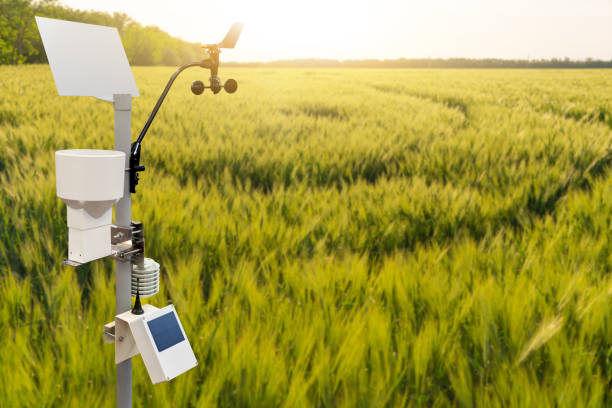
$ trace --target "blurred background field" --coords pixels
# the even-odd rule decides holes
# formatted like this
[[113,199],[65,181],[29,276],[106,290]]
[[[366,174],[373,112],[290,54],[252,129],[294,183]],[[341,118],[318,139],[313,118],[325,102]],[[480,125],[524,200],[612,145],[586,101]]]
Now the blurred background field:
[[[237,78],[240,90],[234,95],[192,95],[188,85],[195,79],[207,80],[207,71],[188,70],[176,83],[144,143],[142,161],[147,167],[133,199],[133,219],[144,222],[148,255],[162,264],[162,288],[151,304],[175,303],[199,361],[198,367],[167,384],[152,386],[139,356],[134,359],[134,406],[307,407],[462,406],[611,406],[612,375],[612,174],[612,72],[595,70],[418,70],[233,68],[222,71],[223,78]],[[54,150],[74,148],[113,149],[113,106],[92,98],[58,97],[48,66],[0,66],[0,309],[0,407],[67,406],[115,406],[114,347],[102,343],[102,326],[114,316],[114,271],[109,259],[75,269],[60,265],[67,252],[66,209],[55,193]],[[133,69],[142,96],[134,100],[132,131],[135,138],[173,69],[165,67],[138,67]]]

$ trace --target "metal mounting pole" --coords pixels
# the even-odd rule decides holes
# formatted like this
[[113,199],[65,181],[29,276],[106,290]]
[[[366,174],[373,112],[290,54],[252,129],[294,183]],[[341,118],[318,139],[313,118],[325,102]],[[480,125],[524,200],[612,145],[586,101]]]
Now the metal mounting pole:
[[[131,147],[131,112],[132,96],[128,94],[114,94],[115,150],[124,152],[126,156],[125,169],[129,168],[129,162]],[[116,260],[116,313],[120,314],[131,309],[131,262]],[[117,365],[117,408],[132,408],[132,359],[128,359]],[[131,196],[129,186],[129,174],[126,170],[124,181],[124,195],[116,205],[115,218],[115,225],[130,228],[131,218]]]

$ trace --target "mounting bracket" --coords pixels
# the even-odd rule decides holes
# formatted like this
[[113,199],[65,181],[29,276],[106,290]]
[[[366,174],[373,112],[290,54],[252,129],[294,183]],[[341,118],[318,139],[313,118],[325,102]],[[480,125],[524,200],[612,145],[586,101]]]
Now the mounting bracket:
[[111,225],[111,257],[122,262],[130,262],[144,256],[144,238],[143,223],[132,220],[130,228],[113,225]]
[[[111,224],[110,232],[111,236],[111,258],[124,262],[141,261],[144,257],[144,237],[143,224],[133,220],[129,228]],[[69,266],[76,267],[86,264],[75,261],[69,260],[64,260],[62,264]]]

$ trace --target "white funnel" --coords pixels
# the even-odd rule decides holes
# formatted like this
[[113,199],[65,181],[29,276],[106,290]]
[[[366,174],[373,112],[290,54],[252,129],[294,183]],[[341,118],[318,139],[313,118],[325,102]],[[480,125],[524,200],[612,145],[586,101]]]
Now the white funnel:
[[56,179],[57,195],[67,204],[67,221],[69,229],[69,246],[68,259],[75,262],[84,263],[111,255],[111,245],[110,226],[112,222],[112,207],[124,194],[125,153],[117,151],[83,149],[85,150],[64,150],[56,152]]

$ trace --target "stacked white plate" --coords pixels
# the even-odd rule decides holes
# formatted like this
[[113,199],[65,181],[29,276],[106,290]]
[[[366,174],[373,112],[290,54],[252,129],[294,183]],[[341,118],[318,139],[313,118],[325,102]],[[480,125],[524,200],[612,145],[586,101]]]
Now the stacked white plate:
[[151,297],[159,292],[159,275],[160,265],[151,258],[144,258],[143,266],[132,264],[131,285],[131,293],[132,297],[136,297],[137,293],[139,293],[141,298]]

